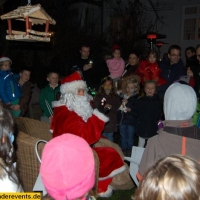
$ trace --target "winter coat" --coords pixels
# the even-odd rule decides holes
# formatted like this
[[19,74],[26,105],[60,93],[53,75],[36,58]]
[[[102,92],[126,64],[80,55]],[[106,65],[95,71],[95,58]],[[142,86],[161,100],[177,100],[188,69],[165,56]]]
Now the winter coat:
[[116,116],[118,108],[120,107],[121,103],[120,99],[118,95],[116,95],[113,97],[109,96],[111,95],[102,94],[104,95],[99,95],[95,96],[94,101],[94,108],[99,108],[101,105],[101,101],[104,97],[106,100],[106,104],[108,104],[112,105],[112,107],[106,115],[108,118],[109,116],[109,121],[107,122],[103,131],[103,132],[107,133],[116,132],[117,130],[117,120]]
[[157,134],[158,124],[158,122],[161,116],[162,110],[162,103],[158,96],[156,95],[152,96],[154,97],[144,96],[142,97],[137,100],[135,107],[136,108],[132,110],[131,113],[135,118],[136,116],[136,134],[140,137],[145,138],[149,138]]
[[6,103],[12,102],[20,98],[21,94],[20,88],[19,88],[17,80],[19,77],[19,75],[17,74],[12,74],[11,69],[7,71],[1,71],[0,69],[0,99],[4,102],[2,103],[8,104]]
[[193,56],[186,61],[186,69],[189,68],[190,68],[190,69],[193,73],[194,80],[195,84],[194,89],[196,93],[198,98],[200,97],[199,90],[200,92],[200,65],[196,57],[196,56],[197,55]]
[[156,80],[157,78],[157,86],[160,86],[166,83],[166,79],[165,81],[164,79],[160,77],[161,71],[162,70],[158,67],[158,63],[157,62],[153,63],[152,63],[147,60],[143,60],[145,61],[141,61],[138,67],[137,74],[141,77],[141,81],[144,86],[144,83],[149,80]]
[[[139,166],[139,171],[137,175],[138,178],[141,179],[147,169],[153,165],[156,161],[167,156],[169,156],[173,154],[178,154],[187,155],[199,162],[200,158],[200,151],[198,150],[200,146],[200,129],[196,127],[194,127],[191,118],[190,120],[186,120],[188,122],[188,127],[181,128],[181,124],[186,122],[183,120],[167,120],[163,122],[164,126],[164,129],[160,129],[157,135],[149,139],[140,163]],[[169,128],[166,127],[168,127],[178,129],[173,133],[171,132]],[[167,128],[165,131],[165,127]]]
[[[97,87],[100,83],[100,74],[96,71],[98,71],[98,66],[97,62],[93,59],[90,58],[90,57],[86,59],[84,59],[80,57],[78,58],[73,61],[72,62],[72,70],[73,72],[73,68],[78,68],[82,71],[83,77],[83,78],[86,82],[88,87],[95,88],[97,89],[99,87]],[[84,65],[89,64],[90,61],[93,61],[92,68],[89,69],[85,71],[83,69]]]
[[159,63],[159,67],[161,70],[161,75],[160,73],[161,78],[165,79],[167,82],[166,84],[162,85],[158,88],[158,92],[160,97],[164,97],[164,94],[168,87],[174,82],[178,80],[180,76],[186,75],[186,69],[184,65],[182,60],[180,59],[178,63],[171,65],[169,59],[165,60],[164,60],[160,62]]
[[48,85],[42,89],[40,95],[40,106],[43,112],[43,116],[51,117],[49,116],[51,116],[51,112],[50,114],[48,107],[45,102],[45,100],[47,101],[52,111],[52,102],[55,101],[56,101],[56,97],[57,95],[60,91],[60,87],[59,85],[55,88],[54,89]]
[[109,59],[106,61],[110,74],[111,78],[114,78],[121,77],[124,71],[125,65],[125,63],[123,59],[121,58],[117,59],[119,58],[112,58],[114,59]]
[[[125,112],[121,110],[118,110],[117,113],[117,118],[118,124],[126,125],[135,126],[136,122],[135,118],[132,116],[130,112]],[[128,102],[125,105],[126,107],[131,109],[131,110],[135,108],[135,105],[139,96],[139,94],[136,94],[132,96],[127,99]]]
[[25,82],[21,87],[21,91],[22,95],[19,100],[19,103],[21,111],[21,114],[23,117],[26,112],[28,108],[29,100],[30,102],[32,92],[33,84],[29,81]]

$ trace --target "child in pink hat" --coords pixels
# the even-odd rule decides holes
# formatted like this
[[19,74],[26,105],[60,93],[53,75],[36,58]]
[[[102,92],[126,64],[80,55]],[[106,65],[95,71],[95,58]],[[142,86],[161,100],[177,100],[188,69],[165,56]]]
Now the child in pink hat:
[[94,186],[95,182],[95,165],[93,152],[87,142],[82,138],[78,136],[67,133],[52,139],[52,140],[45,145],[42,155],[42,160],[40,169],[40,173],[42,178],[43,183],[49,195],[53,198],[57,200],[73,200],[77,199],[84,200],[95,200],[95,198],[88,195],[89,190]]

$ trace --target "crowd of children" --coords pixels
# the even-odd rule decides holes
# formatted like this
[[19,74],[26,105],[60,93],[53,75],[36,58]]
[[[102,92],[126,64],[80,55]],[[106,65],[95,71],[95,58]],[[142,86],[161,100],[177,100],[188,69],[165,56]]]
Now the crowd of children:
[[[158,64],[158,58],[156,50],[149,50],[146,60],[139,62],[139,56],[133,52],[130,55],[130,62],[126,65],[121,56],[121,47],[118,45],[113,45],[112,50],[112,54],[113,58],[107,60],[106,62],[110,75],[106,76],[101,82],[98,92],[95,94],[93,100],[89,94],[86,98],[91,98],[91,105],[109,118],[109,120],[105,125],[102,135],[114,143],[114,133],[119,132],[120,138],[120,146],[125,156],[131,156],[132,148],[136,142],[134,139],[138,136],[138,142],[137,146],[144,147],[148,139],[158,134],[158,123],[163,117],[163,103],[157,92],[158,88],[166,84],[169,80],[161,78],[162,71]],[[89,199],[95,199],[87,194],[94,184],[94,166],[93,154],[88,145],[84,141],[69,134],[64,135],[54,139],[45,147],[50,150],[44,150],[42,166],[40,170],[45,186],[52,197],[56,198],[61,194],[57,193],[60,189],[59,184],[67,188],[67,192],[62,194],[64,199],[68,195],[74,198]],[[4,192],[19,191],[23,191],[18,179],[13,163],[13,157],[14,153],[12,144],[14,137],[14,127],[13,116],[22,116],[26,113],[28,104],[30,100],[33,84],[29,82],[31,71],[26,68],[22,69],[19,74],[12,73],[11,68],[12,62],[10,58],[6,57],[0,57],[0,99],[4,104],[0,103],[0,126],[2,130],[0,133],[0,142],[2,147],[0,150],[0,169],[5,179],[0,178],[0,191]],[[85,184],[86,189],[81,192],[81,187],[78,189],[80,193],[74,193],[70,188],[71,185],[67,185],[51,173],[51,169],[56,166],[54,162],[52,166],[49,166],[49,160],[54,156],[56,161],[58,157],[53,148],[60,153],[60,145],[58,150],[56,145],[63,143],[64,150],[77,149],[77,157],[70,158],[71,154],[68,152],[67,158],[73,159],[75,163],[77,158],[84,153],[80,147],[84,145],[86,157],[90,157],[91,162],[87,172],[92,176],[87,184],[83,176],[78,176],[76,181],[72,178],[76,187],[80,178]],[[146,194],[145,187],[148,191],[149,181],[153,180],[152,173],[155,177],[159,176],[159,170],[165,173],[176,168],[183,171],[193,165],[199,177],[200,170],[193,159],[178,156],[172,156],[160,160],[144,174],[144,178],[141,183],[135,195],[135,199],[148,199],[148,193]],[[51,123],[53,115],[53,110],[52,103],[60,98],[59,73],[52,71],[47,74],[48,85],[41,90],[39,102],[43,113],[41,120]],[[73,163],[69,163],[66,158],[63,161],[63,154],[59,158],[66,166]],[[77,170],[85,170],[87,166],[77,166]],[[49,182],[53,178],[57,181],[53,185],[49,186]],[[123,80],[124,74],[129,74],[130,70],[132,74]],[[59,173],[62,168],[58,162],[57,170]],[[74,141],[80,142],[80,146],[74,145]],[[119,89],[119,80],[123,83]],[[65,141],[69,142],[70,146],[66,146]],[[63,140],[64,137],[69,137],[69,140]],[[67,172],[66,180],[71,172]],[[182,165],[185,162],[191,166]],[[178,51],[177,47],[169,51],[177,50]],[[137,63],[132,62],[133,58]],[[152,199],[153,190],[150,196]],[[173,54],[168,54],[172,57],[173,59]],[[78,89],[77,93],[81,96]],[[47,168],[50,168],[47,174]],[[189,84],[185,81],[184,84]],[[51,149],[51,154],[48,153]],[[92,168],[92,174],[90,174]],[[166,112],[165,117],[167,118]]]

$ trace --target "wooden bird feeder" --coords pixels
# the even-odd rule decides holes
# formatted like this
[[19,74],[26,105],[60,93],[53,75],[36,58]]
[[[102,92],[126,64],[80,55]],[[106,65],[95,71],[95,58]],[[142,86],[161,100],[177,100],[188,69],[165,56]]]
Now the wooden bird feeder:
[[[2,21],[3,20],[7,19],[8,24],[8,28],[6,38],[8,40],[19,41],[38,42],[38,41],[43,42],[50,42],[51,33],[49,31],[49,24],[51,24],[55,25],[56,21],[49,16],[41,6],[40,4],[35,4],[37,5],[29,5],[21,7],[18,7],[17,9],[10,12],[1,16]],[[22,31],[12,30],[12,19],[16,20],[25,21],[25,32]],[[34,24],[38,25],[38,24],[42,25],[45,24],[44,32],[33,30],[32,27]]]

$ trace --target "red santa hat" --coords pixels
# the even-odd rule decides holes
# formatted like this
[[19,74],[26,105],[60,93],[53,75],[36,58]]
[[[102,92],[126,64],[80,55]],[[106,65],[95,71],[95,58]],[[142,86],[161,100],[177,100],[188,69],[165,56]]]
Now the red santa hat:
[[1,57],[0,58],[0,62],[6,61],[10,61],[10,64],[12,64],[12,62],[10,58],[3,56]]
[[95,182],[95,165],[93,152],[91,148],[86,141],[82,138],[78,136],[69,133],[65,133],[49,141],[45,146],[43,150],[40,171],[43,183],[48,193],[53,199],[62,200],[71,200],[76,199],[85,195],[94,186]]
[[82,80],[82,79],[79,73],[77,71],[68,76],[64,78],[61,82],[61,86],[60,88],[61,94],[70,93],[75,93],[76,89],[86,89],[87,87],[86,82]]

